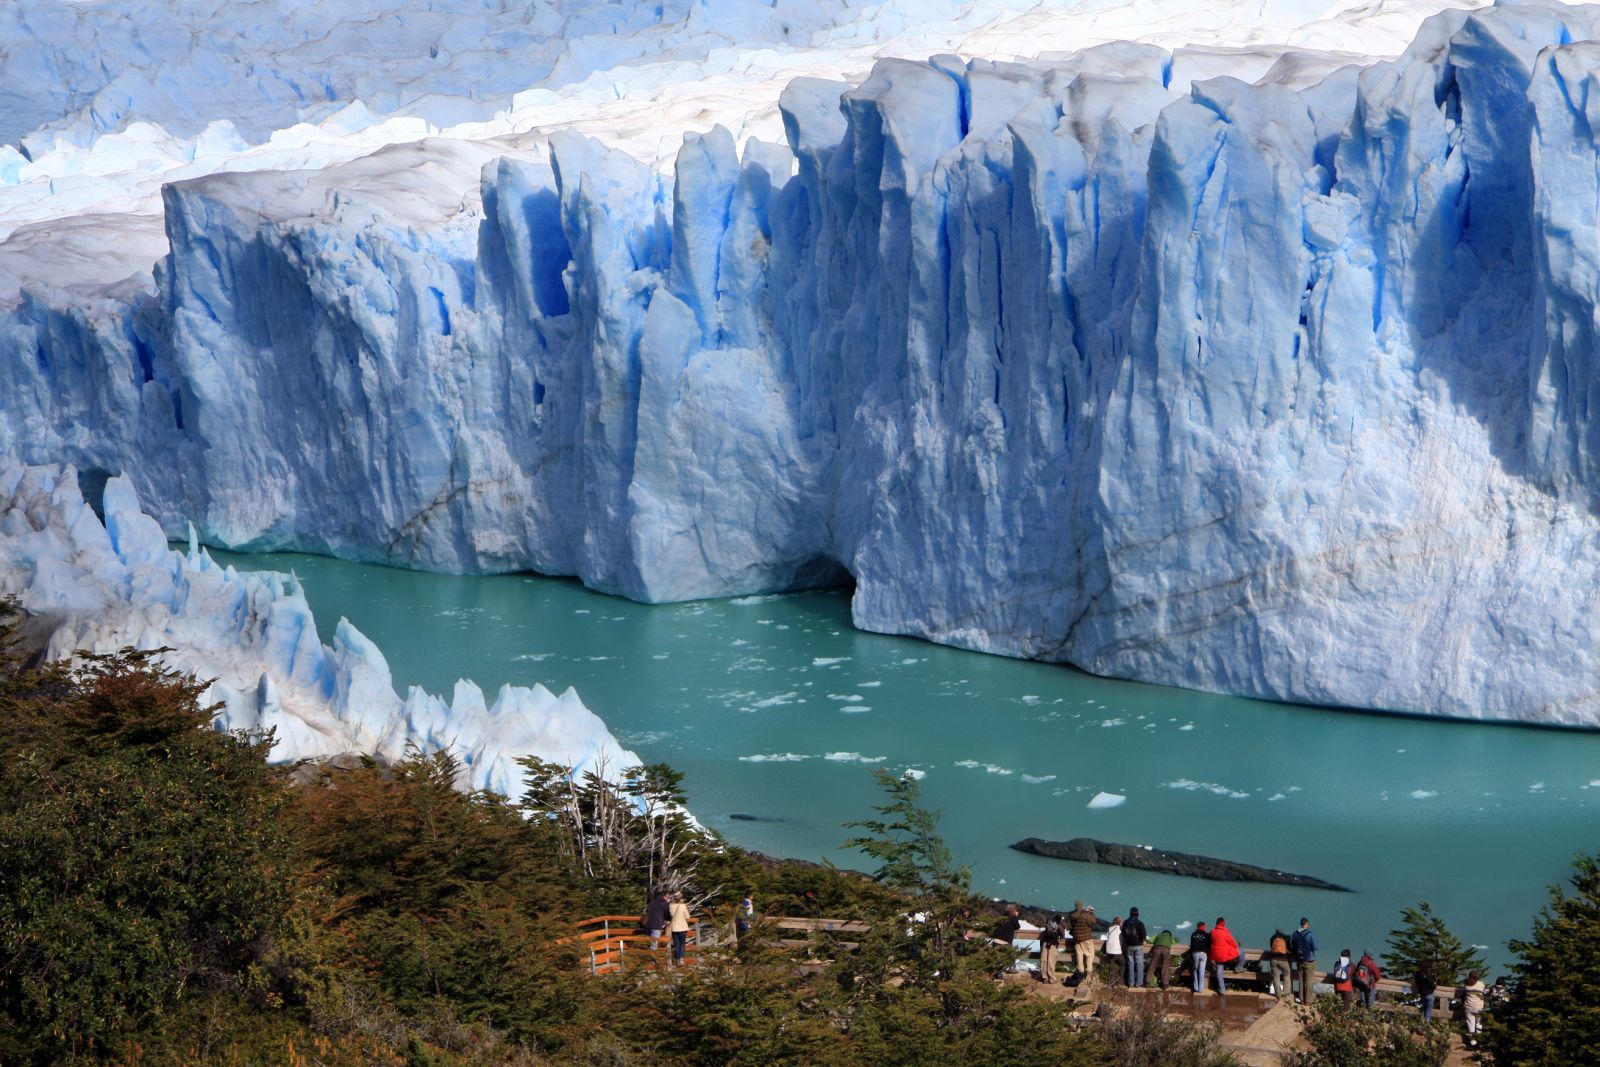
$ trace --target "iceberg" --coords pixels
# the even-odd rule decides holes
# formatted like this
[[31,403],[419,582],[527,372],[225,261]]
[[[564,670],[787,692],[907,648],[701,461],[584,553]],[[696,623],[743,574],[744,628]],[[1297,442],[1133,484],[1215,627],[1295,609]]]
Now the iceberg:
[[519,758],[530,754],[571,768],[573,773],[617,777],[640,760],[621,746],[570,687],[558,697],[543,687],[502,686],[491,705],[476,683],[458,680],[449,703],[414,686],[404,698],[397,695],[382,651],[342,618],[329,645],[323,644],[297,579],[272,572],[244,573],[220,565],[192,541],[187,553],[170,549],[159,524],[142,512],[130,480],[119,476],[105,482],[103,522],[84,500],[76,471],[67,466],[0,467],[0,596],[17,596],[48,659],[64,659],[79,651],[105,654],[125,647],[159,650],[163,664],[210,682],[204,699],[221,705],[214,722],[220,730],[272,731],[276,741],[269,758],[279,763],[354,752],[395,760],[410,752],[452,751],[460,761],[463,786],[518,798],[524,786]]
[[[752,58],[750,117],[724,97],[730,50],[709,49],[694,10],[661,43],[622,54],[574,41],[498,120],[457,103],[406,134],[407,105],[384,98],[370,114],[293,109],[310,167],[284,163],[289,132],[177,124],[240,165],[156,168],[158,191],[42,238],[43,221],[18,225],[0,249],[0,458],[123,478],[166,533],[244,549],[290,548],[461,573],[536,569],[646,602],[754,595],[852,579],[857,626],[1129,678],[1264,698],[1475,718],[1600,726],[1600,697],[1588,654],[1600,616],[1600,428],[1592,417],[1600,292],[1600,151],[1594,132],[1600,9],[1541,2],[1305,10],[1292,3],[1261,8],[1291,31],[1152,0],[1108,9],[952,8],[945,38],[1001,59],[845,46],[860,37],[906,44],[934,22],[808,6],[806,65],[777,72]],[[640,148],[637,124],[568,121],[605,69],[618,102],[651,94],[672,158]],[[82,115],[0,174],[84,164]],[[1086,33],[1091,15],[1109,27],[1181,7],[1182,31],[1119,41]],[[75,251],[110,228],[129,233],[104,264]],[[116,120],[119,159],[161,138]],[[660,64],[694,54],[679,76]]]

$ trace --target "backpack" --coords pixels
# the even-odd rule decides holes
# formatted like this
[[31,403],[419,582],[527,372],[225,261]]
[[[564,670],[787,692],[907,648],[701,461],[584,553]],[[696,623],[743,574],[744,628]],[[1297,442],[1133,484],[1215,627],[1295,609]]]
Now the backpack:
[[1348,960],[1342,956],[1335,965],[1333,973],[1336,982],[1343,982],[1348,980],[1350,969]]
[[1375,984],[1376,976],[1369,965],[1363,961],[1356,968],[1354,978],[1355,983],[1365,989]]
[[1275,957],[1284,958],[1288,957],[1289,947],[1287,941],[1283,936],[1277,935],[1272,938],[1270,945],[1270,951]]

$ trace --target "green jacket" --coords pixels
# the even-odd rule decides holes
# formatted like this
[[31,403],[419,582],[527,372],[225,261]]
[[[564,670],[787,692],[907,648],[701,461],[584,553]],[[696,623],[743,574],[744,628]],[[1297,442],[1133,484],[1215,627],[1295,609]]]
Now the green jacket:
[[1160,946],[1169,948],[1177,944],[1177,940],[1169,930],[1164,930],[1150,941],[1152,947]]

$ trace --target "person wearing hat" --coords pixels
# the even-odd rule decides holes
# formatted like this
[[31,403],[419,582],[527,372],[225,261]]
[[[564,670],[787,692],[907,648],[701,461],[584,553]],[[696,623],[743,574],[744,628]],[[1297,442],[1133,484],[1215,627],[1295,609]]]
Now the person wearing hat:
[[1092,977],[1095,958],[1095,930],[1096,922],[1093,908],[1080,899],[1076,901],[1074,911],[1067,916],[1070,935],[1073,941],[1074,967],[1082,982]]

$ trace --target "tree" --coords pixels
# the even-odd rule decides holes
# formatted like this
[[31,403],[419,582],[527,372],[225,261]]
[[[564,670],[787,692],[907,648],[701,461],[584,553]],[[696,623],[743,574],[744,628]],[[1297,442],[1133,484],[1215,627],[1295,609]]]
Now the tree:
[[858,820],[846,823],[845,827],[865,830],[870,836],[859,836],[846,841],[842,847],[861,850],[880,862],[874,877],[879,881],[921,898],[965,895],[969,892],[970,874],[965,868],[955,868],[950,852],[937,832],[938,813],[920,807],[920,783],[912,775],[898,775],[880,767],[872,773],[889,797],[887,804],[873,806],[873,810],[886,818]]
[[1438,985],[1442,988],[1459,983],[1469,971],[1477,970],[1482,974],[1487,968],[1480,953],[1466,945],[1448,929],[1441,918],[1434,914],[1429,903],[1421,902],[1415,907],[1402,909],[1402,926],[1390,932],[1387,951],[1383,959],[1383,966],[1390,976],[1407,981],[1424,965],[1429,967]]
[[1559,885],[1549,887],[1549,902],[1534,920],[1531,940],[1508,942],[1517,959],[1513,964],[1509,998],[1489,1014],[1485,1040],[1497,1063],[1536,1066],[1591,1062],[1600,1043],[1600,855],[1578,855],[1571,880],[1575,893],[1565,893]]
[[[0,667],[0,940],[0,1061],[25,1062],[115,1051],[140,1028],[155,1028],[189,999],[220,991],[267,1008],[276,995],[262,966],[287,926],[297,869],[283,819],[282,776],[264,763],[271,738],[212,730],[212,709],[200,703],[205,685],[156,665],[153,652],[123,651],[113,655],[83,657],[79,667],[22,668],[14,657]],[[12,621],[0,627],[0,648],[10,642]]]
[[1419,1019],[1405,1019],[1355,1006],[1346,1006],[1339,998],[1323,997],[1318,1000],[1314,1008],[1302,1011],[1303,1037],[1310,1048],[1287,1054],[1283,1061],[1285,1067],[1443,1067],[1451,1050],[1450,1029],[1441,1023],[1424,1023]]

